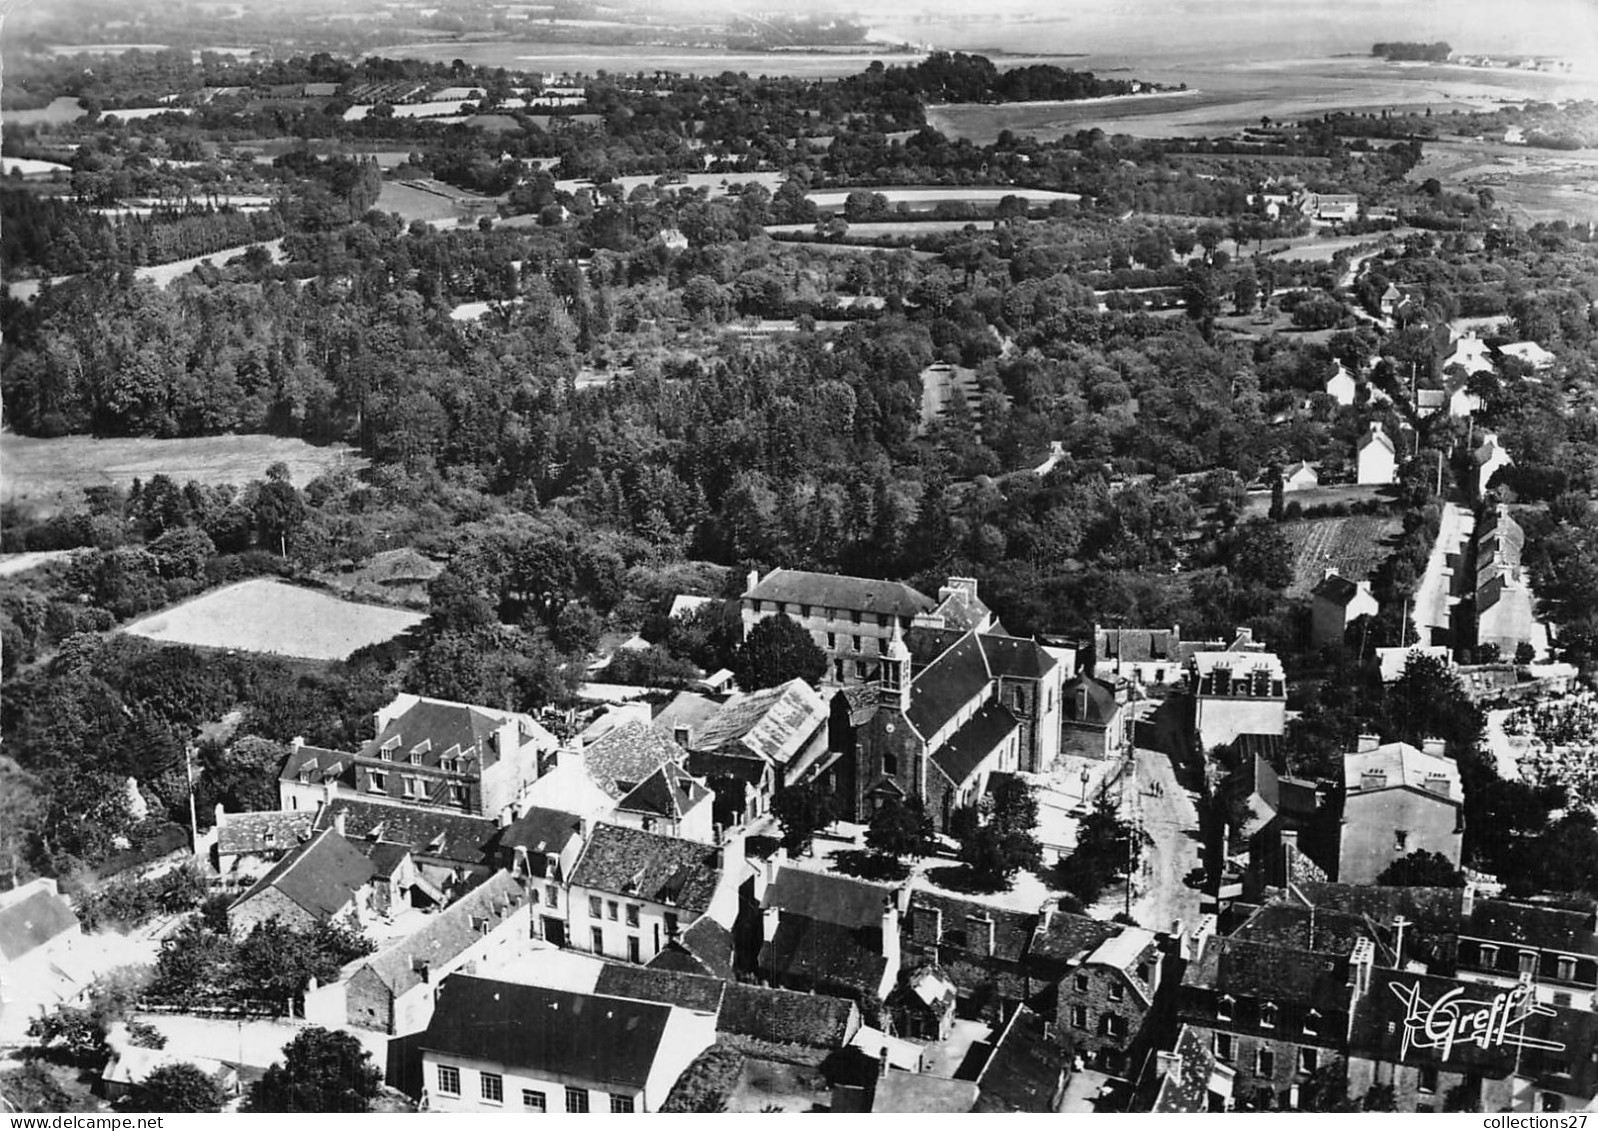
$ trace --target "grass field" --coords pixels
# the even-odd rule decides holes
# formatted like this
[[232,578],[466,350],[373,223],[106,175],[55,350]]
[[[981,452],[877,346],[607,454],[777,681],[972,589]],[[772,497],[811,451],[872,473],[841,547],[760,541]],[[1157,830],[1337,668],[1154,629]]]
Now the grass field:
[[418,626],[426,617],[421,613],[345,601],[327,594],[269,579],[254,579],[219,589],[131,624],[124,631],[159,642],[269,654],[324,661],[341,660],[362,647],[386,641]]
[[[904,221],[874,221],[849,224],[848,234],[864,238],[874,238],[886,236],[918,236],[961,231],[969,225],[980,231],[991,231],[995,225],[993,220],[908,220]],[[781,225],[769,225],[765,230],[771,234],[812,234],[816,225],[806,224],[785,224]]]
[[1360,515],[1284,523],[1279,528],[1292,545],[1294,552],[1294,580],[1285,592],[1288,597],[1305,597],[1324,577],[1327,568],[1336,568],[1344,576],[1356,580],[1368,577],[1391,551],[1390,540],[1402,530],[1401,520],[1396,517]]
[[905,204],[912,209],[932,209],[943,202],[960,202],[995,205],[1006,196],[1015,196],[1031,204],[1046,204],[1056,200],[1080,201],[1080,194],[997,185],[969,187],[858,188],[852,189],[815,191],[805,194],[820,211],[843,209],[850,193],[868,192],[884,196],[890,205]]
[[264,476],[266,469],[278,461],[288,464],[294,483],[301,485],[342,463],[354,469],[366,463],[346,445],[314,446],[298,439],[260,435],[202,437],[182,439],[126,438],[99,439],[83,435],[46,439],[21,436],[0,431],[0,498],[48,513],[75,501],[82,488],[98,485],[130,485],[135,477],[144,480],[162,472],[181,484],[193,479],[208,484],[232,483],[239,486]]

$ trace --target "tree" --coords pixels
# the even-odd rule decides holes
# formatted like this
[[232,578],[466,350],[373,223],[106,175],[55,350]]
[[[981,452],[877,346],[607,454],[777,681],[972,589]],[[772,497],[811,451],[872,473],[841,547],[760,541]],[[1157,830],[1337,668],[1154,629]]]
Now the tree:
[[877,853],[897,858],[923,855],[935,835],[935,827],[920,797],[910,797],[903,800],[891,799],[880,806],[870,820],[865,837],[867,847]]
[[1394,1085],[1390,1084],[1374,1084],[1367,1092],[1363,1100],[1362,1106],[1364,1111],[1397,1112],[1397,1106]]
[[1020,778],[1006,777],[994,786],[990,795],[991,812],[984,822],[979,814],[964,818],[959,857],[970,871],[973,881],[989,890],[1007,889],[1015,874],[1022,870],[1035,870],[1042,863],[1041,847],[1036,838],[1037,802],[1031,786]]
[[1087,904],[1094,903],[1107,885],[1127,871],[1133,828],[1120,819],[1118,812],[1107,798],[1101,797],[1094,809],[1079,823],[1076,849],[1061,863],[1060,874],[1066,888]]
[[147,1075],[133,1103],[137,1110],[152,1112],[174,1113],[218,1112],[221,1108],[225,1096],[216,1080],[194,1064],[188,1063],[164,1064]]
[[784,613],[762,619],[752,628],[744,642],[734,654],[731,668],[740,687],[747,692],[780,685],[797,677],[816,684],[826,672],[827,656],[814,642],[807,631]]
[[284,1047],[284,1060],[274,1063],[252,1089],[247,1110],[254,1112],[322,1112],[359,1113],[369,1111],[372,1099],[382,1092],[382,1075],[359,1040],[349,1033],[314,1026],[306,1028]]
[[1254,519],[1243,524],[1235,533],[1231,549],[1230,570],[1240,580],[1280,591],[1291,584],[1294,576],[1294,553],[1292,545],[1279,527],[1269,521]]
[[101,1018],[89,1009],[60,1004],[51,1011],[29,1020],[27,1035],[36,1039],[41,1047],[58,1052],[77,1064],[94,1065],[103,1060],[107,1054],[105,1039],[106,1030]]
[[1441,854],[1419,849],[1394,861],[1376,878],[1377,885],[1428,887],[1464,887],[1464,874]]
[[773,805],[773,811],[783,830],[783,847],[792,855],[803,855],[809,852],[815,833],[829,825],[836,819],[836,808],[832,797],[822,792],[812,783],[787,788],[778,795]]

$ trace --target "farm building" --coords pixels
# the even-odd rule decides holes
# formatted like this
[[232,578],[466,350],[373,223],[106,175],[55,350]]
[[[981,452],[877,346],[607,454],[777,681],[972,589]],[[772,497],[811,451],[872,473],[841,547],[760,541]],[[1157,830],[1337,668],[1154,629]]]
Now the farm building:
[[1288,492],[1313,489],[1319,486],[1319,478],[1317,470],[1310,463],[1299,461],[1287,466],[1282,473],[1283,491]]

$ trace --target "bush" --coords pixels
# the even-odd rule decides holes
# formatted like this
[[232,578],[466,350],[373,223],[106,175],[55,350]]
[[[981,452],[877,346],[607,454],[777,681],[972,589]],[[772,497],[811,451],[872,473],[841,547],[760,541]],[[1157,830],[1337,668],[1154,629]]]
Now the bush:
[[660,1110],[664,1113],[716,1113],[726,1111],[728,1097],[736,1087],[745,1059],[744,1054],[724,1043],[718,1041],[703,1052],[688,1066],[671,1090]]

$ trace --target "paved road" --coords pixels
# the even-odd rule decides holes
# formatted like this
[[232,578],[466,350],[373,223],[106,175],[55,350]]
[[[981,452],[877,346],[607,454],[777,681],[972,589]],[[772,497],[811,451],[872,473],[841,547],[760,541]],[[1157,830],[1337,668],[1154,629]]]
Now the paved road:
[[[1136,778],[1127,782],[1121,814],[1145,834],[1140,859],[1133,878],[1132,917],[1144,928],[1168,932],[1176,921],[1190,927],[1198,918],[1201,893],[1183,882],[1189,872],[1200,865],[1199,819],[1193,795],[1178,783],[1168,754],[1142,747],[1136,749]],[[1124,909],[1124,889],[1093,910],[1101,918]]]

